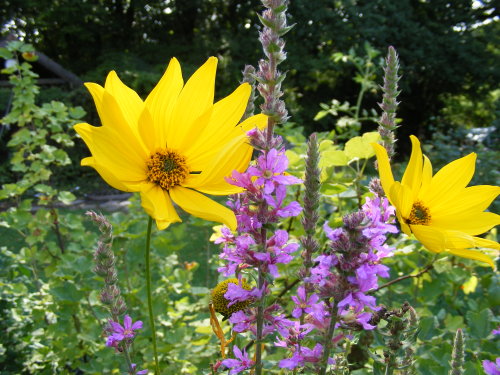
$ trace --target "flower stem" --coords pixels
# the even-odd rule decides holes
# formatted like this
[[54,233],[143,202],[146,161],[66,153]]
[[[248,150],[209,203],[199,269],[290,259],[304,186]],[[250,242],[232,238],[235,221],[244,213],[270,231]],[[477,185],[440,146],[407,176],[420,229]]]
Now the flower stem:
[[[264,309],[265,301],[263,295],[262,298],[257,308],[256,325],[256,338],[255,342],[256,346],[255,357],[255,375],[262,375],[262,349],[263,333],[264,313]],[[264,276],[261,268],[259,268],[258,275],[258,285],[259,289],[262,288],[264,281]]]
[[319,375],[326,375],[328,366],[328,361],[330,354],[332,341],[336,323],[337,319],[337,304],[333,300],[331,309],[330,324],[327,332],[325,338],[323,345],[323,353]]
[[146,279],[147,295],[150,325],[152,333],[153,350],[154,354],[155,362],[155,375],[160,375],[158,356],[157,350],[156,335],[152,302],[151,285],[150,260],[150,244],[152,224],[152,219],[150,216],[149,218],[146,239],[145,264],[146,262]]

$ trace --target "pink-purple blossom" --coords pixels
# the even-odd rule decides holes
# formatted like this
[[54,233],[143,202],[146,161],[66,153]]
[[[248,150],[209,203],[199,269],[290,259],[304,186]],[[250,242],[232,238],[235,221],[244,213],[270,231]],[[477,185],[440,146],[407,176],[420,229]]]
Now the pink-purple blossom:
[[123,327],[119,322],[109,321],[109,326],[111,335],[107,337],[106,345],[110,347],[116,347],[119,342],[126,340],[130,340],[134,338],[137,333],[134,331],[141,329],[143,325],[142,321],[137,321],[133,324],[132,319],[129,315],[125,315],[123,323]]
[[226,367],[231,369],[229,374],[237,374],[253,366],[254,362],[248,356],[245,349],[242,351],[235,345],[233,348],[233,352],[236,359],[224,359],[221,364]]
[[500,357],[499,357],[493,362],[488,360],[484,360],[482,361],[482,365],[484,370],[487,375],[500,375]]
[[313,294],[308,297],[305,290],[305,287],[302,285],[297,288],[297,296],[293,296],[291,297],[295,304],[295,308],[292,312],[292,316],[297,319],[301,317],[303,314],[310,313],[314,312],[314,304],[315,306],[320,298],[315,294]]

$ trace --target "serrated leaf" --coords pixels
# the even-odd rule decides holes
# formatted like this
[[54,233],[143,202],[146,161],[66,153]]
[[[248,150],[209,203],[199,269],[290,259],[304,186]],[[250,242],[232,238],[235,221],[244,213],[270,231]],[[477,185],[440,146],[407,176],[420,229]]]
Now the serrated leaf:
[[470,334],[475,337],[480,339],[488,336],[492,330],[491,323],[493,316],[492,312],[488,308],[478,312],[471,311],[467,312],[466,316],[469,329],[470,329]]

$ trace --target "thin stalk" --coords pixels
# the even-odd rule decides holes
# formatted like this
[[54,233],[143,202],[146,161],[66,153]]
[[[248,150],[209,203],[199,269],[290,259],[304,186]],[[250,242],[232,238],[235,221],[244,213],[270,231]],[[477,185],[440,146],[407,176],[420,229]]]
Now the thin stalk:
[[150,244],[152,224],[152,219],[150,216],[149,218],[146,239],[146,247],[145,256],[146,270],[147,298],[148,302],[149,318],[152,334],[153,349],[155,361],[155,375],[160,375],[159,363],[158,358],[156,338],[156,334],[152,302],[151,285],[150,260]]
[[[265,300],[263,296],[257,308],[256,325],[256,337],[255,344],[256,342],[255,361],[255,375],[262,375],[262,348],[263,334],[264,312],[264,308]],[[259,268],[258,285],[259,289],[262,288],[264,281],[264,277],[261,268]]]
[[125,343],[123,343],[122,348],[127,365],[129,373],[129,374],[133,374],[135,373],[134,369],[132,365],[132,361],[130,357],[130,353],[129,353],[127,344]]
[[325,339],[323,345],[323,353],[319,375],[326,375],[328,366],[328,361],[330,354],[332,341],[335,328],[336,321],[337,315],[337,306],[334,300],[332,303],[331,312],[330,323],[327,334],[325,335]]

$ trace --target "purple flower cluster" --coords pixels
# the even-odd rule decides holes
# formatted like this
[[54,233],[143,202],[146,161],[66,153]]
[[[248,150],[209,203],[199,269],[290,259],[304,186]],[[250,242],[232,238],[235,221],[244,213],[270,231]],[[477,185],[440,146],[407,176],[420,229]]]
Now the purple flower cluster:
[[[277,222],[281,218],[296,216],[301,212],[301,206],[296,202],[285,204],[287,186],[300,183],[301,179],[285,174],[288,164],[288,160],[283,150],[271,149],[258,157],[256,165],[249,167],[245,173],[234,172],[227,180],[231,184],[245,188],[245,192],[235,197],[228,203],[235,213],[238,221],[238,235],[234,236],[228,228],[223,228],[221,237],[214,242],[224,244],[220,258],[226,261],[225,265],[218,269],[225,277],[236,273],[245,268],[256,268],[275,277],[279,276],[277,265],[289,263],[293,258],[293,253],[298,250],[299,245],[295,243],[290,243],[288,233],[283,230],[278,230],[268,238],[266,230],[264,239],[262,229],[264,225]],[[250,298],[260,298],[266,289],[247,291],[233,283],[225,296],[227,299],[235,302]]]
[[[371,322],[372,312],[378,310],[375,297],[366,294],[378,287],[378,277],[389,277],[388,268],[380,263],[381,259],[392,255],[392,249],[385,244],[387,234],[397,232],[396,227],[390,223],[394,221],[394,208],[390,206],[385,198],[376,197],[372,199],[368,198],[361,211],[345,216],[343,228],[331,229],[326,223],[323,228],[326,235],[331,242],[326,252],[316,257],[309,276],[304,278],[305,284],[298,287],[296,296],[291,296],[294,303],[292,315],[297,321],[282,334],[283,338],[277,342],[276,346],[288,348],[292,355],[278,364],[282,368],[293,369],[306,366],[317,366],[323,357],[323,345],[316,343],[313,349],[307,347],[307,335],[311,333],[325,337],[332,323],[337,322],[335,326],[357,330],[361,329],[370,330],[376,328]],[[331,338],[332,345],[342,339],[344,335],[340,334]],[[328,363],[334,363],[333,358],[329,358]]]
[[[328,249],[314,258],[306,273],[300,273],[303,284],[299,285],[296,295],[291,297],[294,304],[290,320],[277,303],[267,306],[261,303],[269,293],[272,280],[280,275],[278,265],[292,262],[300,244],[290,242],[288,232],[284,230],[271,231],[272,224],[283,218],[298,215],[302,209],[297,202],[286,203],[287,187],[302,181],[287,174],[288,160],[283,149],[273,148],[267,150],[262,147],[255,164],[244,173],[234,172],[228,182],[245,189],[244,193],[236,196],[228,203],[235,213],[238,223],[237,233],[233,233],[227,228],[223,228],[216,242],[224,246],[220,256],[225,264],[217,270],[226,277],[235,274],[240,279],[245,272],[259,280],[258,285],[249,290],[236,283],[230,283],[224,296],[229,302],[228,306],[249,300],[256,306],[233,312],[229,319],[234,331],[239,333],[250,332],[257,339],[277,333],[275,346],[287,349],[289,356],[279,362],[279,367],[291,370],[298,368],[308,367],[318,370],[326,363],[333,364],[335,360],[329,355],[331,346],[346,337],[341,333],[333,337],[332,327],[346,328],[350,330],[371,329],[376,328],[371,322],[373,312],[378,310],[375,297],[368,294],[378,287],[378,277],[389,277],[388,268],[380,263],[382,259],[392,255],[392,249],[385,244],[387,234],[398,232],[393,224],[394,210],[383,197],[368,198],[360,211],[345,216],[343,228],[332,229],[326,223],[323,230],[330,241]],[[253,366],[246,353],[235,346],[233,350],[236,359],[226,359],[220,363],[230,370],[233,375]],[[254,146],[266,136],[258,131],[251,135]],[[329,338],[320,343],[312,339],[312,335]],[[258,330],[258,321],[262,322]]]
[[[225,264],[217,270],[225,276],[236,275],[241,278],[241,271],[266,275],[257,286],[248,291],[240,285],[230,283],[224,296],[229,302],[228,306],[247,300],[251,300],[258,304],[265,295],[269,294],[271,280],[279,276],[278,264],[289,264],[300,244],[290,242],[288,232],[284,230],[272,231],[272,223],[276,223],[279,219],[299,215],[302,209],[297,202],[286,203],[287,186],[303,182],[299,179],[287,174],[288,160],[283,149],[272,148],[268,150],[261,149],[261,154],[257,159],[255,165],[249,167],[245,173],[234,172],[227,180],[231,184],[244,188],[245,192],[232,198],[228,204],[235,213],[238,223],[237,234],[233,234],[228,228],[221,229],[222,236],[214,242],[224,244],[220,257]],[[283,334],[292,323],[286,318],[278,304],[263,307],[261,313],[263,318],[262,337],[278,331]],[[257,326],[258,308],[254,307],[234,312],[229,319],[235,332],[250,332],[257,337]],[[254,363],[235,346],[233,352],[237,359],[225,359],[222,364],[231,369],[231,374],[239,373]],[[250,135],[254,141],[259,138],[265,138],[265,134],[253,130]],[[275,139],[275,144],[280,144],[281,140]]]
[[376,197],[372,199],[367,197],[361,211],[343,217],[344,227],[333,230],[326,224],[323,226],[326,236],[331,240],[329,252],[319,256],[314,260],[318,263],[311,271],[311,275],[308,281],[318,286],[317,291],[320,297],[325,298],[333,297],[337,303],[338,311],[344,324],[352,326],[355,321],[365,329],[371,329],[375,327],[369,323],[372,314],[368,311],[377,311],[376,298],[366,293],[378,287],[378,277],[389,277],[388,268],[380,263],[381,259],[392,255],[392,249],[385,244],[387,233],[397,233],[397,228],[390,223],[394,220],[394,209],[385,198]]

